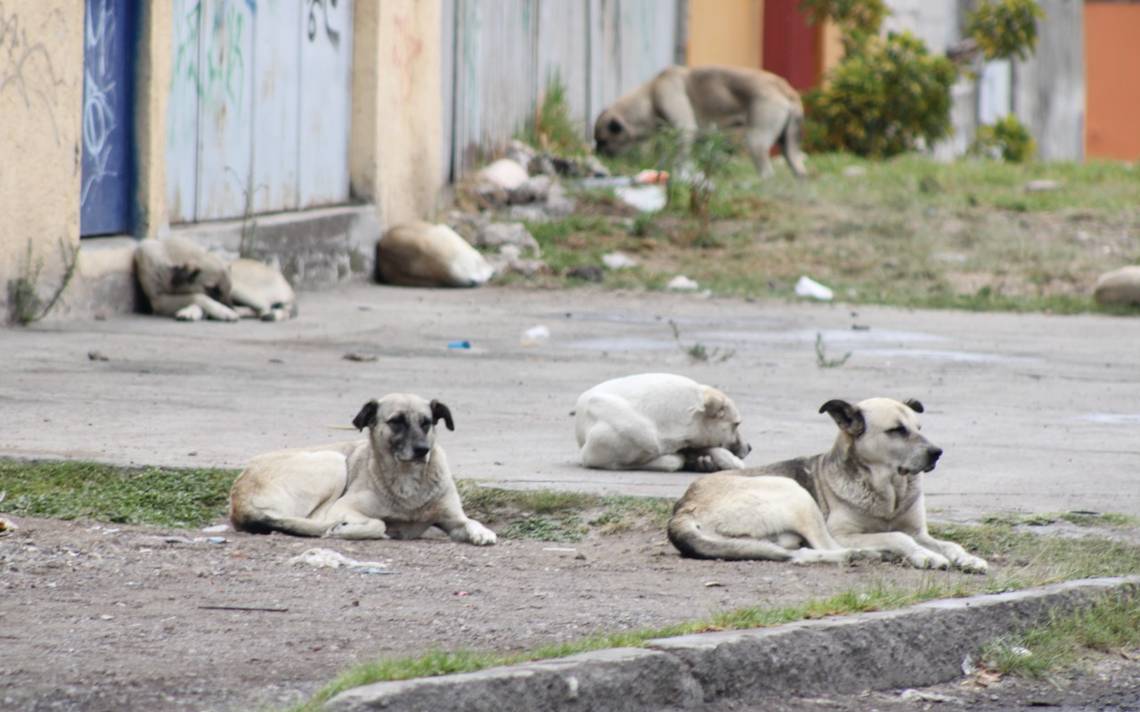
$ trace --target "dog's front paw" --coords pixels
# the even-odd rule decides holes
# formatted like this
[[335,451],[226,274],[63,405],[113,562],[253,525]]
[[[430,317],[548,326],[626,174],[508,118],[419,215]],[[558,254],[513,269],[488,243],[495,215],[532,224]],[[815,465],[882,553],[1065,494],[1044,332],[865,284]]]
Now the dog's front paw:
[[984,574],[988,574],[988,563],[983,559],[967,554],[956,558],[953,563],[956,567],[967,573]]
[[715,472],[720,470],[714,457],[709,454],[703,454],[698,456],[693,460],[692,469],[697,472],[704,473],[708,473]]
[[174,316],[175,320],[182,321],[198,321],[202,319],[204,315],[203,309],[198,304],[191,304],[175,312]]
[[922,569],[940,569],[944,570],[950,568],[950,561],[945,557],[939,554],[923,549],[920,549],[907,556],[907,560],[912,566]]
[[485,546],[494,545],[497,541],[497,537],[495,533],[477,521],[469,520],[465,526],[465,534],[467,542],[477,546]]
[[223,305],[223,306],[210,316],[214,319],[225,322],[236,322],[241,319],[241,315],[235,310]]
[[385,524],[379,520],[371,520],[367,521],[341,521],[329,527],[325,532],[323,536],[327,538],[356,539],[389,539]]

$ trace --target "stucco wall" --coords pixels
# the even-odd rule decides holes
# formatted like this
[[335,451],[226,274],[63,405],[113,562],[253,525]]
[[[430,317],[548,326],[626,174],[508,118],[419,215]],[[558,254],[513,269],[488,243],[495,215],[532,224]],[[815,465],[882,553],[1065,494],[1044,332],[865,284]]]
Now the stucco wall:
[[690,65],[718,64],[756,68],[761,66],[763,33],[762,29],[764,5],[763,0],[691,0],[688,4],[688,35],[687,58]]
[[80,140],[82,101],[84,0],[40,0],[36,2],[0,1],[0,127],[0,244],[0,318],[7,314],[8,284],[23,271],[30,241],[33,265],[42,259],[44,268],[39,279],[44,297],[60,275],[63,252],[77,244],[79,238]]
[[440,0],[385,0],[381,2],[356,2],[354,13],[354,34],[352,123],[350,147],[350,176],[354,196],[375,202],[382,227],[428,215],[434,210],[440,185],[442,106],[440,86]]

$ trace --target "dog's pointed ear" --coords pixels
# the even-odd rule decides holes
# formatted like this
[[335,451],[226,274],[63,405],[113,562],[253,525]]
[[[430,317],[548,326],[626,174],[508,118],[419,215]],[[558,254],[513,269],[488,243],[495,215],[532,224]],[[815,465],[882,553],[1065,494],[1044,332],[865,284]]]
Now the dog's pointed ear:
[[862,413],[854,405],[839,399],[833,399],[822,405],[819,412],[826,413],[831,416],[841,430],[853,437],[859,437],[865,430],[865,421]]
[[353,425],[359,430],[374,426],[377,421],[378,405],[378,401],[374,399],[366,402],[353,420]]
[[176,265],[172,268],[171,275],[171,283],[173,287],[180,288],[194,283],[200,275],[201,271],[200,267],[192,267],[189,265]]
[[924,413],[924,407],[922,403],[916,399],[908,399],[903,403],[916,413]]
[[448,407],[442,403],[433,399],[430,404],[433,425],[440,420],[444,420],[446,426],[449,431],[454,431],[454,425],[451,413]]
[[701,386],[702,400],[702,411],[707,418],[714,419],[721,417],[727,407],[727,398],[724,393],[714,388],[707,386]]

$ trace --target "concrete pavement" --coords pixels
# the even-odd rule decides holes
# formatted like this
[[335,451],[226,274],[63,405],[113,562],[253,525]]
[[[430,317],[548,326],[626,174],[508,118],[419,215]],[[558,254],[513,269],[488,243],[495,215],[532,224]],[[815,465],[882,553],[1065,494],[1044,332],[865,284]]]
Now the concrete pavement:
[[[302,295],[300,318],[286,323],[183,323],[141,315],[0,329],[0,456],[91,459],[121,464],[237,467],[258,451],[353,437],[346,428],[364,400],[393,391],[412,391],[447,402],[455,416],[456,431],[441,436],[456,474],[518,486],[678,496],[694,475],[589,471],[578,466],[570,411],[579,392],[606,378],[643,371],[668,369],[723,388],[733,397],[745,418],[743,429],[753,446],[752,465],[829,448],[835,427],[817,408],[829,398],[917,397],[927,405],[923,432],[947,451],[937,470],[927,476],[928,506],[940,517],[959,518],[997,510],[1060,511],[1076,509],[1140,514],[1140,320],[1116,317],[983,314],[703,298],[699,295],[505,289],[437,291],[358,285]],[[814,347],[819,333],[829,358],[852,352],[845,366],[819,368]],[[540,323],[550,328],[549,342],[529,347],[519,343],[523,331]],[[695,363],[682,349],[699,343],[713,356]],[[349,351],[378,356],[371,363],[344,360]],[[471,349],[447,348],[459,339],[471,341]],[[677,345],[669,320],[681,331]]]

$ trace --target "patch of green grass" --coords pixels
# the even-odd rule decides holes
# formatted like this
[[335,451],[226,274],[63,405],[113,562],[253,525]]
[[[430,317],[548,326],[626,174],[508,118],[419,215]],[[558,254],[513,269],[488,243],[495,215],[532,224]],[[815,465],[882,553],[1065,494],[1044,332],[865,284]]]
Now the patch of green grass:
[[1089,651],[1112,653],[1140,647],[1140,602],[1133,597],[1117,596],[1074,614],[1053,617],[1048,624],[1032,629],[1021,635],[1001,638],[986,645],[982,655],[983,664],[989,669],[1010,675],[1038,678],[1071,666]]
[[[743,155],[735,155],[719,172],[705,217],[690,216],[684,190],[655,218],[639,218],[631,231],[640,241],[623,241],[616,226],[594,231],[578,229],[555,247],[554,264],[598,264],[602,253],[616,249],[639,252],[644,268],[607,277],[602,286],[655,288],[676,274],[684,274],[721,296],[794,298],[792,287],[802,273],[832,287],[840,301],[924,308],[995,311],[1140,315],[1140,307],[1099,307],[1090,296],[1099,274],[1140,260],[1140,169],[1116,162],[1009,164],[990,160],[964,159],[946,164],[918,155],[903,155],[887,161],[869,161],[844,155],[812,154],[809,181],[797,181],[779,161],[774,177],[761,181]],[[579,208],[594,216],[614,214],[612,194],[596,204],[588,192],[579,197]],[[651,156],[632,156],[614,164],[625,173],[655,165]],[[1031,193],[1025,186],[1034,179],[1055,179],[1059,188]]]
[[507,539],[529,539],[545,541],[578,542],[595,529],[602,534],[610,534],[639,527],[663,528],[671,513],[673,502],[667,499],[626,496],[603,496],[580,493],[545,490],[513,490],[484,486],[469,480],[462,480],[457,483],[467,514],[480,521],[493,523],[500,536]]
[[560,156],[577,156],[586,154],[589,149],[585,139],[584,127],[572,117],[566,93],[565,85],[560,76],[556,73],[549,77],[543,92],[542,99],[533,117],[529,120],[519,138],[530,145]]
[[1120,513],[1106,513],[1079,511],[1069,512],[1037,513],[1020,514],[1014,513],[1007,513],[987,516],[981,520],[983,524],[996,525],[1009,527],[1021,525],[1026,526],[1045,526],[1053,524],[1059,521],[1065,521],[1078,526],[1091,527],[1132,528],[1140,526],[1140,518]]
[[224,514],[230,487],[236,475],[235,471],[218,469],[124,468],[87,462],[36,462],[0,460],[0,491],[8,492],[3,504],[4,510],[17,515],[66,519],[86,518],[114,523],[143,524],[171,527],[197,527],[212,522]]

